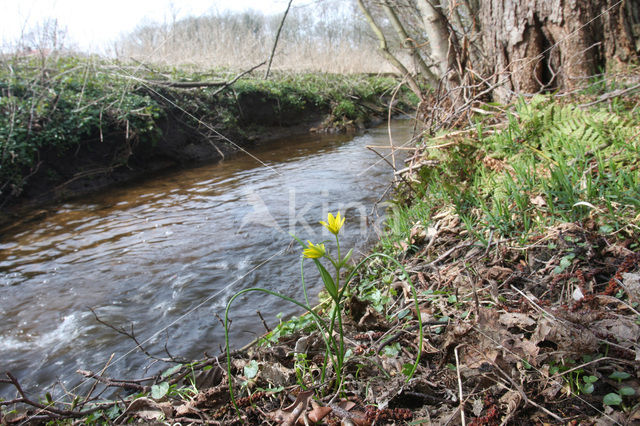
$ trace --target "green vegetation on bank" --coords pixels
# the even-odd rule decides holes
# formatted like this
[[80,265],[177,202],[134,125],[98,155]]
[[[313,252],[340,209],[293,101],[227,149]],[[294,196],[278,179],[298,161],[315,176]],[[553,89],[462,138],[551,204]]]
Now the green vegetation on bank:
[[413,197],[406,203],[397,204],[388,222],[390,232],[385,239],[386,245],[392,247],[401,241],[410,244],[410,231],[415,222],[430,226],[438,212],[448,209],[460,217],[469,233],[487,246],[490,235],[501,238],[513,238],[524,244],[532,237],[543,234],[548,227],[562,223],[591,219],[596,227],[606,234],[629,231],[630,227],[637,229],[640,219],[640,172],[636,164],[640,151],[640,120],[632,111],[632,104],[616,98],[611,105],[602,105],[586,109],[573,104],[565,104],[543,95],[527,101],[521,100],[503,123],[488,127],[479,122],[471,133],[475,137],[456,136],[447,139],[437,138],[425,146],[423,159],[435,160],[438,164],[420,168],[416,182],[412,184]]
[[[560,424],[583,420],[622,424],[636,418],[640,405],[636,353],[640,329],[638,269],[640,258],[640,171],[638,164],[640,121],[632,113],[639,99],[612,97],[606,104],[585,96],[566,97],[537,96],[480,116],[472,127],[431,138],[425,137],[412,157],[413,168],[401,183],[387,221],[387,231],[373,252],[354,267],[347,264],[348,255],[341,256],[338,235],[344,218],[330,215],[324,225],[335,237],[336,257],[325,246],[329,241],[301,243],[304,257],[314,260],[325,288],[315,309],[307,297],[305,277],[301,277],[302,295],[284,295],[260,288],[245,289],[229,300],[224,321],[225,329],[233,319],[232,301],[247,292],[261,292],[295,303],[308,314],[282,322],[247,350],[233,352],[227,339],[226,363],[216,357],[175,366],[135,387],[137,393],[118,401],[75,400],[66,405],[50,403],[54,407],[72,407],[63,414],[92,422],[150,420],[197,421],[204,417],[227,424],[272,422],[295,424],[300,417],[322,425],[347,419],[355,423],[444,424],[460,416],[474,424],[521,424],[535,417],[541,423]],[[279,100],[295,91],[284,83],[254,81],[265,98],[274,90]],[[249,89],[241,83],[235,93]]]
[[[415,397],[425,386],[436,396],[458,385],[462,396],[470,395],[465,414],[478,425],[511,418],[515,425],[532,414],[525,397],[554,421],[568,418],[621,420],[633,415],[640,407],[634,344],[640,323],[637,282],[640,253],[640,172],[637,163],[640,147],[640,122],[632,111],[637,99],[614,98],[611,102],[583,108],[584,97],[565,102],[549,96],[538,96],[520,101],[499,121],[492,115],[487,126],[479,118],[475,128],[425,139],[414,159],[416,170],[401,186],[387,221],[388,229],[374,253],[350,273],[342,309],[350,343],[346,357],[337,364],[351,375],[343,390],[347,396],[352,392],[370,404],[393,401],[395,407],[404,407],[402,387]],[[292,344],[314,336],[314,324],[309,315],[283,322],[260,342],[265,346]],[[319,367],[305,354],[295,353],[293,367],[297,384],[303,389],[323,388],[312,372]],[[459,404],[426,403],[420,410],[409,397],[413,419],[451,419]],[[382,399],[369,392],[382,382],[385,390],[393,383],[401,389]],[[495,402],[521,394],[509,411]],[[255,383],[264,386],[259,370],[270,367],[256,364]],[[415,329],[424,322],[428,325],[424,342]],[[426,348],[425,359],[413,366],[420,353],[416,348]],[[474,391],[486,393],[485,399],[472,399]],[[413,377],[413,385],[400,385],[405,377]],[[488,372],[491,368],[501,371],[496,380]],[[333,310],[319,306],[318,310],[328,316]],[[522,387],[505,385],[503,376]],[[379,406],[375,415],[389,415]],[[259,358],[260,348],[248,356]],[[559,399],[549,404],[550,395]],[[414,294],[414,282],[421,285]]]
[[[170,68],[158,70],[139,64],[112,63],[93,57],[51,55],[46,57],[37,55],[5,57],[0,62],[0,202],[20,196],[34,174],[46,173],[53,186],[62,182],[55,167],[44,170],[46,163],[77,154],[79,149],[98,150],[116,140],[123,139],[120,155],[113,155],[104,166],[111,168],[127,165],[132,155],[139,151],[152,157],[154,148],[163,139],[162,124],[169,116],[177,117],[181,124],[199,134],[221,133],[240,140],[233,140],[241,145],[255,138],[261,127],[296,125],[313,113],[322,113],[330,117],[325,126],[340,129],[364,125],[370,117],[383,111],[397,83],[393,78],[361,75],[344,76],[331,74],[295,74],[277,73],[268,81],[261,80],[258,72],[243,77],[228,87],[223,84],[233,79],[235,74],[225,70],[201,71],[187,71]],[[401,102],[412,102],[403,90],[399,97]]]

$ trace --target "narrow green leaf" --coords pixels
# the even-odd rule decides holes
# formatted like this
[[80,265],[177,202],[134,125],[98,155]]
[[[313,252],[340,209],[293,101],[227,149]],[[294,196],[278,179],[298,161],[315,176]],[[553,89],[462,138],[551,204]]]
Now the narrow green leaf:
[[347,264],[347,263],[351,257],[353,252],[353,248],[351,249],[350,249],[340,262],[340,264],[339,266],[341,267]]
[[315,264],[317,268],[320,272],[322,279],[325,285],[326,290],[336,303],[338,302],[338,290],[335,283],[333,279],[329,273],[325,268],[317,259],[313,259]]

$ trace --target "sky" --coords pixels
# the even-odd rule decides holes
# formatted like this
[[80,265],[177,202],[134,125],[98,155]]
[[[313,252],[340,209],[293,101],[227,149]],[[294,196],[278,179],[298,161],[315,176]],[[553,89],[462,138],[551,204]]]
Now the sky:
[[120,36],[134,30],[138,25],[155,22],[170,22],[174,14],[179,18],[202,15],[211,12],[221,12],[226,10],[241,11],[251,9],[261,11],[266,14],[283,13],[287,6],[288,0],[0,0],[0,42],[2,46],[11,46],[18,40],[23,32],[41,23],[49,18],[56,19],[60,28],[65,28],[67,32],[65,45],[76,47],[84,51],[99,52]]

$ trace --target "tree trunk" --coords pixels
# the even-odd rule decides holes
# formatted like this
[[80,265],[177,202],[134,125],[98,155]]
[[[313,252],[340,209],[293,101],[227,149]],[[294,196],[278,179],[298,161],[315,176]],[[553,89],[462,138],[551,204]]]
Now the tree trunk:
[[423,96],[422,90],[419,85],[408,70],[401,61],[396,58],[389,50],[386,38],[382,30],[375,21],[369,10],[363,1],[364,0],[357,0],[358,6],[364,15],[372,30],[376,35],[379,41],[379,50],[382,56],[391,64],[396,68],[407,82],[412,91],[422,100]]
[[431,71],[425,62],[416,46],[415,42],[408,34],[395,11],[389,3],[389,0],[384,0],[382,6],[390,22],[396,31],[401,42],[405,49],[407,49],[410,55],[414,60],[423,76],[431,86],[436,86],[438,83],[439,77]]
[[496,100],[506,102],[518,93],[535,93],[540,91],[556,89],[570,89],[586,78],[604,70],[611,62],[628,61],[636,56],[635,46],[628,10],[637,10],[640,0],[519,0],[485,0],[480,3],[479,16],[483,31],[483,43],[487,59],[495,75],[493,83],[497,85],[493,93]]

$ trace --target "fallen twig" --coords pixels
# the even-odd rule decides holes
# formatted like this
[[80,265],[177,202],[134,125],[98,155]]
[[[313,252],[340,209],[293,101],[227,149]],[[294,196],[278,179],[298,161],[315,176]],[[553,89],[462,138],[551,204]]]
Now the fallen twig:
[[128,381],[123,381],[113,380],[109,378],[104,377],[96,373],[90,371],[82,370],[77,370],[77,374],[78,373],[86,377],[91,378],[109,387],[118,387],[126,389],[135,390],[141,392],[146,392],[150,391],[150,387],[142,385]]
[[58,409],[50,405],[44,405],[30,399],[26,395],[19,382],[9,371],[5,373],[21,397],[21,398],[13,400],[13,403],[24,403],[40,410],[48,415],[52,415],[52,417],[56,417],[60,416],[64,417],[81,418],[101,408],[95,408],[81,412],[75,411]]

